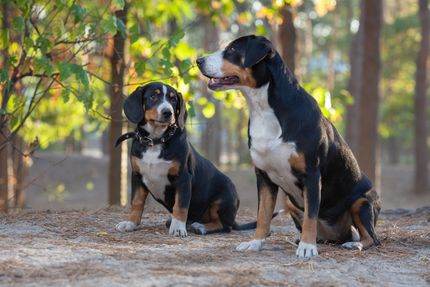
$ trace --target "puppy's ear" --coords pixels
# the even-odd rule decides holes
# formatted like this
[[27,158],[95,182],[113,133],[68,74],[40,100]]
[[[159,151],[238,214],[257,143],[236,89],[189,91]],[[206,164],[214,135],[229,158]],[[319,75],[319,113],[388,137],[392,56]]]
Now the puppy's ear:
[[265,57],[274,53],[273,49],[269,41],[262,37],[257,37],[253,38],[250,38],[248,41],[246,50],[245,54],[244,67],[248,68],[255,65],[264,59]]
[[187,116],[187,114],[186,105],[184,100],[182,94],[178,92],[177,95],[177,105],[175,113],[176,119],[176,121],[181,130],[182,130],[185,128],[185,124]]
[[146,86],[142,86],[144,87],[139,87],[133,92],[129,95],[125,101],[123,106],[124,112],[126,116],[129,121],[136,124],[142,121],[142,120],[144,116],[143,97],[144,92],[145,94]]

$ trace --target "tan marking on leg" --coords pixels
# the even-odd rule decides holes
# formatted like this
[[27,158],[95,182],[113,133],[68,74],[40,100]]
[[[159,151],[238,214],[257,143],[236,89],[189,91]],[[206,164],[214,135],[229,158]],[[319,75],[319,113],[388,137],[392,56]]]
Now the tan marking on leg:
[[301,241],[306,242],[304,243],[316,244],[317,232],[317,218],[310,218],[308,215],[308,207],[307,192],[305,189],[304,194],[304,217],[303,221],[302,230]]
[[140,173],[140,169],[138,164],[137,163],[138,160],[141,160],[134,156],[131,156],[130,160],[132,169],[132,171]]
[[240,83],[240,84],[248,86],[252,88],[256,88],[256,81],[252,74],[252,69],[250,68],[245,68],[245,69],[225,60],[224,59],[221,69],[223,73],[227,76],[235,76],[239,77]]
[[180,171],[181,165],[179,162],[174,160],[175,161],[172,161],[171,165],[168,171],[168,175],[175,176],[177,176],[178,175]]
[[137,187],[133,198],[131,204],[131,208],[130,221],[138,225],[140,224],[144,207],[145,202],[148,195],[148,191],[147,193],[142,186],[138,186],[140,187]]
[[188,209],[186,208],[180,208],[180,202],[179,193],[177,190],[175,196],[175,201],[172,212],[173,217],[180,221],[185,222],[187,221]]
[[364,198],[360,198],[353,203],[351,207],[351,214],[353,222],[355,226],[358,230],[360,235],[361,240],[360,242],[363,246],[364,250],[365,249],[375,244],[372,238],[366,229],[361,220],[359,215],[360,209],[363,204],[364,203],[369,202]]
[[286,197],[285,204],[286,209],[287,209],[291,216],[299,222],[301,226],[303,223],[303,211],[298,208],[292,203],[288,197]]
[[306,166],[305,157],[303,153],[297,153],[299,154],[292,155],[288,160],[288,161],[290,165],[293,169],[301,172],[305,172]]
[[210,232],[211,231],[218,230],[223,228],[223,226],[220,220],[219,213],[220,204],[220,200],[219,200],[212,202],[209,208],[209,213],[210,219],[209,223],[204,224],[206,231]]
[[270,226],[274,210],[276,203],[276,197],[277,193],[272,192],[268,187],[261,187],[263,188],[259,191],[260,197],[257,219],[257,225],[256,232],[253,239],[258,239],[260,240],[265,239],[268,235],[270,231]]

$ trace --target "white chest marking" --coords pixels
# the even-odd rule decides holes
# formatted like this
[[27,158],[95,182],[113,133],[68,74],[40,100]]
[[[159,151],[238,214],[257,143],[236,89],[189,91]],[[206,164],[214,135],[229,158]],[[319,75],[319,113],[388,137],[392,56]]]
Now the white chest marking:
[[140,169],[142,176],[142,180],[149,190],[153,196],[158,199],[164,200],[164,195],[165,187],[170,184],[167,176],[169,169],[171,166],[171,161],[167,161],[163,159],[159,158],[161,150],[161,145],[156,145],[152,147],[148,147],[147,151],[141,155],[143,155],[142,159],[137,160],[136,162]]
[[291,196],[292,196],[299,205],[303,205],[302,191],[295,185],[296,179],[292,172],[288,159],[292,156],[297,156],[296,145],[294,142],[283,142],[281,137],[282,131],[280,124],[268,102],[268,84],[258,89],[244,88],[243,92],[247,100],[250,117],[250,126],[249,131],[251,139],[251,146],[250,151],[253,162],[256,167],[266,172],[271,180]]

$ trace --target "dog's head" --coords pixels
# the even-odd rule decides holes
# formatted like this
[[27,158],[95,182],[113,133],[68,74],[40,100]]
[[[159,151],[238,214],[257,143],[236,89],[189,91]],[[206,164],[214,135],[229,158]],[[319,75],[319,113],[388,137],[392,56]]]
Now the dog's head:
[[224,50],[218,51],[205,57],[197,58],[197,64],[202,73],[209,78],[208,87],[213,90],[224,90],[244,87],[257,88],[265,84],[269,81],[266,71],[266,59],[270,59],[276,52],[270,41],[265,38],[260,36],[251,35],[238,38],[226,46]]
[[148,124],[155,126],[167,127],[175,123],[182,129],[184,129],[186,117],[186,107],[181,93],[179,93],[172,87],[166,84],[159,82],[153,82],[143,86],[138,87],[125,101],[124,106],[124,111],[127,118],[130,122],[141,125]]

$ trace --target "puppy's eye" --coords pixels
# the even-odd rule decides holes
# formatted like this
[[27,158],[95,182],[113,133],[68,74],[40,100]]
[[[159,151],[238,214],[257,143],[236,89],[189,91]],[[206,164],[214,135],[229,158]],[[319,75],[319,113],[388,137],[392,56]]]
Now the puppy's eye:
[[150,97],[150,99],[154,101],[157,100],[157,95],[156,94],[152,94]]

